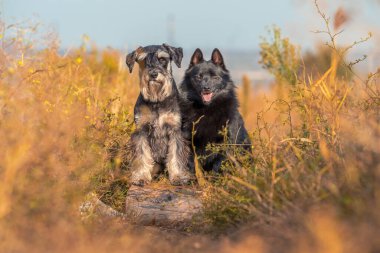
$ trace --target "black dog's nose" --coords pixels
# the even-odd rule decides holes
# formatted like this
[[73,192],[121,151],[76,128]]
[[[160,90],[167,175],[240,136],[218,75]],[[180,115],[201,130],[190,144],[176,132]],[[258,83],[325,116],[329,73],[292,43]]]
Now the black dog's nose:
[[211,89],[209,85],[208,84],[204,84],[203,86],[202,84],[202,90],[204,91],[208,91],[206,92],[211,91]]
[[157,78],[158,74],[158,72],[154,70],[153,70],[149,72],[150,77],[154,79]]

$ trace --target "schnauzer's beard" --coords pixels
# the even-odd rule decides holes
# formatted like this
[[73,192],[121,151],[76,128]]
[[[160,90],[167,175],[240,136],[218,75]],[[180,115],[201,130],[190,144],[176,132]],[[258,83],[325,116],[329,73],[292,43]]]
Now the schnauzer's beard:
[[172,93],[172,79],[170,75],[166,76],[161,73],[158,74],[157,78],[153,80],[151,79],[150,78],[148,73],[142,73],[140,77],[140,90],[142,95],[145,100],[152,102],[161,102],[171,95]]

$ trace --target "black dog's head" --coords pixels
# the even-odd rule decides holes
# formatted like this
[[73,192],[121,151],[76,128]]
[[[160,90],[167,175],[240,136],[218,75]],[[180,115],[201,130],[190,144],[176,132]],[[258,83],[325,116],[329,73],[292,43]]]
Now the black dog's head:
[[171,63],[173,61],[180,68],[183,55],[183,51],[182,48],[177,48],[165,44],[161,45],[155,45],[144,47],[140,47],[126,56],[126,63],[131,73],[136,61],[139,65],[140,87],[141,93],[145,100],[153,102],[161,101],[172,94],[173,86],[172,68]]
[[221,100],[226,97],[230,97],[230,96],[234,89],[234,85],[225,66],[223,58],[219,50],[215,48],[212,53],[211,60],[207,61],[204,60],[202,51],[198,47],[195,51],[191,58],[189,67],[186,71],[183,85],[187,87],[181,87],[188,91],[187,92],[188,99],[199,104],[206,105],[211,105],[214,101]]

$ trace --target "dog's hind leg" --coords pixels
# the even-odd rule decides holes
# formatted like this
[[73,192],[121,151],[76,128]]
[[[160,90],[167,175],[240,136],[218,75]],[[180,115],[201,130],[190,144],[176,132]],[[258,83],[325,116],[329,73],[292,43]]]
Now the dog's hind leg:
[[190,152],[189,146],[183,137],[181,131],[172,131],[169,137],[168,150],[168,154],[166,162],[167,169],[169,174],[169,178],[170,182],[174,185],[181,185],[188,184],[190,178],[189,169],[187,169]]
[[134,149],[134,155],[132,165],[132,171],[131,180],[133,184],[139,185],[143,185],[151,182],[152,178],[152,174],[155,168],[155,162],[153,158],[151,149],[148,142],[146,135],[135,132],[131,137],[132,144]]

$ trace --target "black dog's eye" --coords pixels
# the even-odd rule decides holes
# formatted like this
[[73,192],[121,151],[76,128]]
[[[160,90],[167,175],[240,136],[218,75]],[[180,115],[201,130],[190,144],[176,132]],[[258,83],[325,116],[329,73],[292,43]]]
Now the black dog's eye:
[[195,75],[194,78],[198,81],[200,81],[202,79],[201,75]]
[[212,79],[216,81],[220,81],[221,79],[221,77],[216,75],[211,77],[213,78]]

